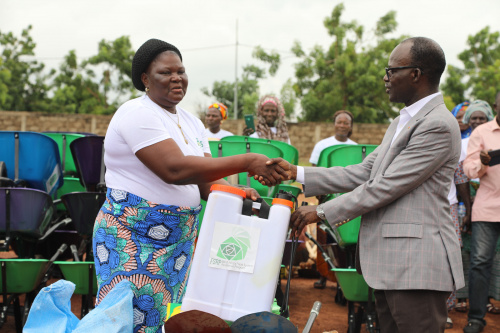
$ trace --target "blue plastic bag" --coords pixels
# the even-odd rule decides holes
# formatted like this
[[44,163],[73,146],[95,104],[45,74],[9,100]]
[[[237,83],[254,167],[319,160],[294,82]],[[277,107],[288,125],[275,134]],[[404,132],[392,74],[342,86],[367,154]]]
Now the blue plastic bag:
[[65,280],[59,280],[53,284],[42,289],[36,297],[32,305],[25,325],[23,329],[23,333],[71,333],[79,323],[79,319],[71,312],[71,297],[75,288],[75,284]]
[[113,288],[99,304],[96,308],[89,312],[79,323],[73,333],[112,333],[133,332],[133,293],[128,280],[123,280],[113,287]]
[[133,328],[133,307],[132,303],[133,295],[129,281],[123,280],[116,285],[100,303],[96,308],[91,311],[80,321],[71,311],[71,297],[76,286],[71,282],[64,280],[60,280],[55,283],[42,289],[35,299],[29,313],[28,318],[22,333],[86,333],[90,332],[95,333],[113,333],[132,332]]

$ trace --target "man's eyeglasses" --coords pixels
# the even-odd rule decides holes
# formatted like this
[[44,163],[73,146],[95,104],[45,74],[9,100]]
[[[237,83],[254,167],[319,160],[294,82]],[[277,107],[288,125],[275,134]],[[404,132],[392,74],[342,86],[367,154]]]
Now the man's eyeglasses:
[[391,77],[393,73],[391,72],[394,70],[404,69],[413,68],[417,68],[421,71],[422,75],[424,73],[422,69],[418,66],[401,66],[399,67],[386,67],[385,70],[388,78],[392,78]]

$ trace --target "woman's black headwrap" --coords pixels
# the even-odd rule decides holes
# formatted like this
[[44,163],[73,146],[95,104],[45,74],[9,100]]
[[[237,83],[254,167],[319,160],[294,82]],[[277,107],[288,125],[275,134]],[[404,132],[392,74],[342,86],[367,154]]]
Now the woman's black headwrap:
[[175,52],[179,56],[182,62],[182,57],[180,51],[173,45],[158,39],[149,39],[138,49],[134,56],[132,63],[132,81],[136,89],[141,91],[145,91],[145,87],[141,79],[141,75],[145,72],[150,64],[156,57],[159,54],[166,51],[171,51]]

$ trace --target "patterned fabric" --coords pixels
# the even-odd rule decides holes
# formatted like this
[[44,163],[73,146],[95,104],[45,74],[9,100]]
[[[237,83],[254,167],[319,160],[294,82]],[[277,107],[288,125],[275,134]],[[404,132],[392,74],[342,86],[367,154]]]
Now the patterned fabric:
[[227,106],[221,103],[213,103],[207,108],[209,109],[214,108],[218,110],[221,114],[222,121],[227,119],[228,117],[227,110]]
[[156,204],[128,192],[108,188],[107,197],[95,221],[93,236],[93,247],[98,285],[97,302],[98,305],[115,285],[125,278],[132,283],[134,314],[134,332],[144,332],[149,333],[160,332],[167,314],[167,303],[181,303],[185,289],[199,223],[198,216],[201,206],[195,208]]
[[462,248],[462,237],[460,227],[460,223],[458,213],[458,204],[452,204],[454,205],[450,205],[450,213],[455,226],[455,230],[457,234],[460,245]]
[[461,163],[460,161],[456,170],[455,169],[454,180],[455,184],[462,184],[468,182],[469,182],[469,178],[466,175],[463,168],[463,161],[461,161]]

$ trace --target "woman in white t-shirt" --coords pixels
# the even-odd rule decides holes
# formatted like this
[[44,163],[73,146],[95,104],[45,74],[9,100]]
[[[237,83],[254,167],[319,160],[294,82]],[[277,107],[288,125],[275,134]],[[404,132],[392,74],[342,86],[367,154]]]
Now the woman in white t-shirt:
[[277,97],[270,95],[265,95],[259,101],[257,107],[257,124],[255,130],[245,127],[242,134],[255,138],[261,138],[285,142],[291,144],[285,119],[285,111],[283,105]]
[[205,116],[205,122],[207,127],[205,130],[208,140],[219,140],[227,136],[233,136],[234,134],[228,131],[221,129],[221,125],[225,119],[226,120],[228,116],[227,112],[227,108],[224,104],[220,103],[212,103],[208,108],[208,110]]
[[[199,119],[177,106],[186,94],[188,80],[179,50],[174,46],[158,39],[150,39],[137,50],[132,63],[132,82],[137,89],[147,93],[143,96],[126,102],[116,111],[109,125],[105,139],[105,154],[107,197],[95,221],[93,237],[93,247],[98,284],[97,305],[117,283],[124,279],[130,280],[134,296],[134,331],[146,331],[157,332],[162,326],[167,314],[167,303],[181,303],[183,297],[199,222],[198,215],[201,209],[200,198],[207,199],[211,184],[229,184],[221,178],[235,173],[244,172],[265,176],[267,185],[274,185],[281,177],[282,169],[272,169],[264,164],[269,158],[259,154],[246,154],[215,159],[211,157],[204,126]],[[245,189],[246,195],[254,200],[259,196],[254,189]]]
[[313,166],[317,165],[321,152],[326,148],[332,146],[342,144],[358,144],[348,138],[352,135],[354,120],[352,113],[346,110],[338,110],[333,116],[335,131],[335,135],[317,142],[313,150],[309,161]]

